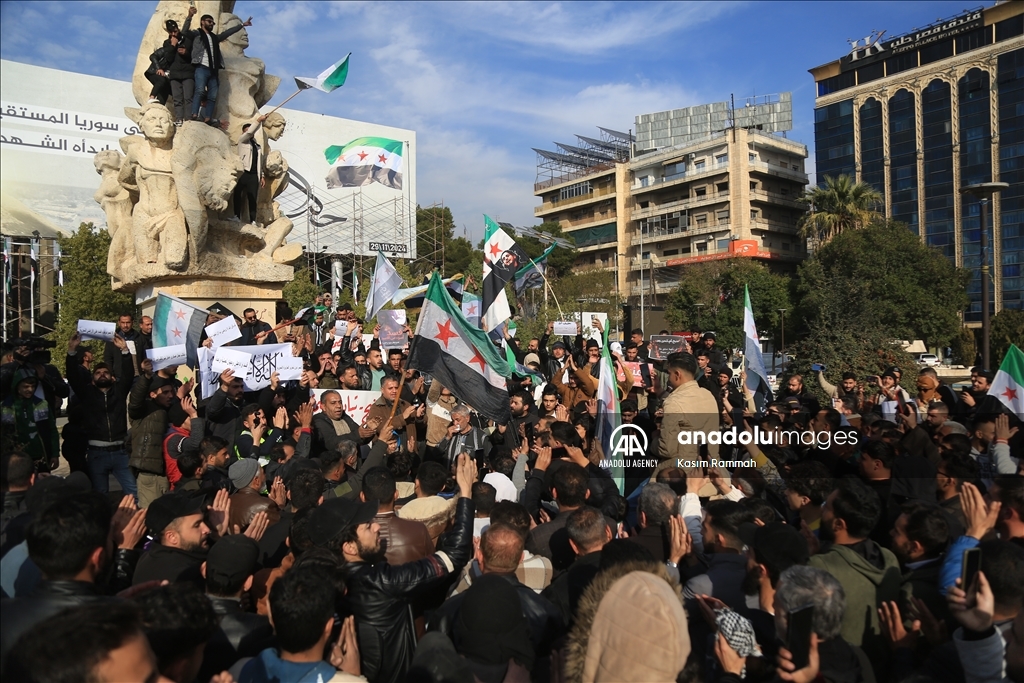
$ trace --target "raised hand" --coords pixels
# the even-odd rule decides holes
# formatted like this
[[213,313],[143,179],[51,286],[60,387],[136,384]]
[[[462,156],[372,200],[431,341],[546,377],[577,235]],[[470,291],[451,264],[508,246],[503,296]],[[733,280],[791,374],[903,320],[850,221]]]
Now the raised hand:
[[684,556],[688,555],[692,549],[692,539],[687,529],[682,515],[672,515],[669,519],[670,543],[669,560],[677,565]]
[[538,456],[534,465],[534,471],[546,471],[550,466],[552,459],[552,449],[549,447],[538,447],[536,450]]
[[227,489],[220,489],[216,494],[208,512],[210,522],[215,532],[221,537],[227,534],[229,530],[230,498]]
[[361,676],[360,655],[353,616],[349,616],[343,621],[341,631],[337,640],[332,647],[329,659],[331,665],[338,669],[354,676]]
[[274,478],[274,480],[270,488],[268,496],[278,507],[283,509],[287,502],[287,493],[285,485],[282,478],[278,476]]
[[230,384],[234,376],[233,369],[227,368],[219,375],[220,382],[222,386],[226,386]]
[[777,674],[780,679],[797,683],[810,683],[818,677],[820,665],[817,634],[812,633],[807,667],[797,670],[793,664],[791,651],[784,647],[780,647],[776,660],[778,665]]
[[312,422],[314,411],[312,403],[305,403],[300,405],[294,416],[302,428],[309,428],[312,424]]
[[458,462],[456,474],[456,478],[460,491],[460,497],[468,498],[472,498],[472,486],[477,480],[478,470],[474,459],[464,452],[458,456]]
[[1015,436],[1019,429],[1016,427],[1010,428],[1009,423],[1009,416],[1006,414],[1001,414],[996,417],[995,424],[995,437],[996,441],[1008,441]]
[[904,626],[902,617],[897,603],[892,601],[888,602],[883,601],[878,611],[883,632],[894,651],[903,648],[913,649],[916,645],[921,624],[919,620],[913,621],[911,629],[909,633]]
[[980,540],[995,526],[1001,507],[1001,502],[997,501],[987,504],[977,487],[966,481],[961,487],[960,498],[961,505],[967,524],[966,535]]
[[[255,514],[251,522],[244,533],[245,536],[250,538],[258,543],[264,534],[269,525],[269,519],[266,511],[260,511]],[[238,533],[238,528],[236,524],[235,533]]]
[[288,421],[287,409],[283,406],[279,406],[274,414],[273,424],[276,429],[284,430],[287,425]]
[[967,587],[970,592],[966,592],[959,577],[956,581],[956,586],[950,587],[947,596],[950,612],[957,621],[967,629],[976,632],[985,632],[992,626],[994,619],[995,605],[994,596],[988,581],[983,572],[979,571],[973,587]]
[[746,657],[740,656],[728,643],[723,633],[719,633],[716,638],[715,649],[716,656],[724,672],[739,676],[745,666]]

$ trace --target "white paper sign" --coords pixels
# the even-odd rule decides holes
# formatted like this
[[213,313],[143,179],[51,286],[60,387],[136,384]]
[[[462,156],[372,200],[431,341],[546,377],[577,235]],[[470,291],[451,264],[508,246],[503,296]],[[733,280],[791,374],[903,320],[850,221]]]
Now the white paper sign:
[[347,333],[348,321],[338,320],[335,321],[334,332],[336,338],[341,338],[345,337]]
[[[608,321],[608,317],[607,313],[599,312],[583,312],[582,335],[588,339],[594,339],[600,344],[603,338],[603,332]],[[595,321],[599,323],[600,329],[593,327]]]
[[233,349],[229,347],[220,347],[215,353],[211,367],[212,373],[219,375],[228,369],[232,370],[235,378],[244,380],[248,377],[252,358],[250,354]]
[[228,316],[204,328],[209,339],[210,339],[215,350],[232,341],[241,338],[242,334],[233,316]]
[[374,338],[372,333],[365,333],[361,335],[363,347],[368,350],[373,341]]
[[200,346],[197,350],[199,383],[201,390],[201,397],[205,400],[210,398],[219,389],[219,376],[212,369],[212,364],[214,356],[214,351],[204,346]]
[[134,340],[125,340],[126,347],[131,355],[137,355],[137,349]]
[[577,326],[575,322],[571,321],[556,321],[553,325],[553,334],[559,336],[575,336],[577,333]]
[[440,404],[435,404],[431,410],[432,414],[443,419],[443,420],[450,421],[450,411]]
[[78,320],[77,330],[82,340],[94,340],[113,341],[115,333],[116,324],[112,322],[106,322],[86,320]]
[[226,347],[236,351],[245,353],[251,356],[249,371],[245,379],[245,391],[257,391],[270,385],[271,375],[276,371],[281,358],[292,355],[292,345],[288,342],[278,344],[272,344]]
[[185,344],[149,349],[146,352],[147,357],[151,360],[153,372],[170,366],[183,365],[187,363],[187,348]]
[[370,408],[381,396],[380,391],[342,390],[311,389],[311,395],[315,397],[314,409],[315,413],[321,412],[320,399],[324,391],[336,391],[341,397],[345,412],[356,422],[361,425],[365,422],[366,416]]
[[302,358],[289,355],[279,355],[277,363],[277,372],[281,381],[294,380],[300,380],[302,375],[303,367],[303,363]]

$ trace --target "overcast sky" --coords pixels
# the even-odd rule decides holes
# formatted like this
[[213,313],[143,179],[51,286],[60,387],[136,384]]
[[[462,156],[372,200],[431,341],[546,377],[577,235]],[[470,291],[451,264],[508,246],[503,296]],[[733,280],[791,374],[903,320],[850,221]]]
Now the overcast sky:
[[[482,213],[521,225],[535,225],[533,186],[537,171],[533,147],[553,149],[553,141],[574,143],[573,133],[598,137],[597,126],[625,131],[633,128],[638,114],[781,91],[793,92],[794,128],[789,137],[807,145],[813,161],[813,83],[807,69],[836,59],[850,50],[846,40],[883,29],[892,37],[964,11],[964,2],[863,2],[483,3],[237,2],[236,15],[254,17],[248,54],[265,60],[268,71],[286,79],[272,105],[294,92],[286,83],[295,75],[314,76],[349,51],[353,52],[347,85],[333,93],[305,92],[288,107],[416,130],[418,141],[417,193],[421,206],[443,201],[473,239],[482,235]],[[155,2],[3,2],[0,6],[0,57],[12,60],[128,81],[142,34]]]

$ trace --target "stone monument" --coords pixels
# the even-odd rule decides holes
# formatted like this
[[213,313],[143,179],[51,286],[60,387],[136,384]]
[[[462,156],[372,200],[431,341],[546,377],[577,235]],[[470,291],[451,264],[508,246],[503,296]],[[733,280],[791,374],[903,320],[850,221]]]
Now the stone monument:
[[[191,5],[185,0],[160,0],[142,38],[132,82],[137,107],[125,107],[125,112],[142,133],[120,139],[123,156],[115,150],[97,153],[94,164],[102,179],[94,198],[104,210],[112,240],[107,265],[114,290],[135,292],[137,302],[150,309],[158,290],[204,306],[219,300],[239,315],[245,307],[255,307],[263,319],[273,323],[274,302],[281,297],[282,286],[293,278],[292,263],[303,255],[302,244],[285,242],[293,224],[274,200],[288,185],[288,164],[279,151],[270,150],[270,142],[279,139],[287,127],[284,117],[276,112],[259,122],[259,109],[274,95],[281,79],[266,73],[263,61],[245,55],[249,42],[244,27],[220,43],[225,68],[219,71],[220,88],[215,115],[223,124],[219,129],[197,121],[186,121],[176,128],[171,110],[148,99],[151,85],[144,75],[150,56],[165,41],[164,21],[174,18],[183,28]],[[255,139],[260,146],[265,184],[258,193],[256,216],[234,217],[233,192],[242,168],[236,145],[246,122],[255,127]],[[189,29],[198,29],[200,16],[209,14],[217,18],[216,34],[243,22],[232,13],[234,1],[199,0]]]

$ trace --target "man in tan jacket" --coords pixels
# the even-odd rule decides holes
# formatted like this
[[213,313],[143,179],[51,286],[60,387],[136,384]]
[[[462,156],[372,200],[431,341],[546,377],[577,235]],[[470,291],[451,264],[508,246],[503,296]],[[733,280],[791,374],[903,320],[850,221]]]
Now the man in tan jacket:
[[[700,467],[695,463],[719,458],[719,445],[710,443],[710,435],[719,431],[719,416],[717,403],[711,392],[699,386],[695,378],[698,366],[695,356],[688,353],[672,354],[664,365],[672,391],[666,398],[663,404],[664,414],[658,451],[658,457],[663,460],[659,468],[680,466],[684,468]],[[693,462],[677,465],[676,459]]]

